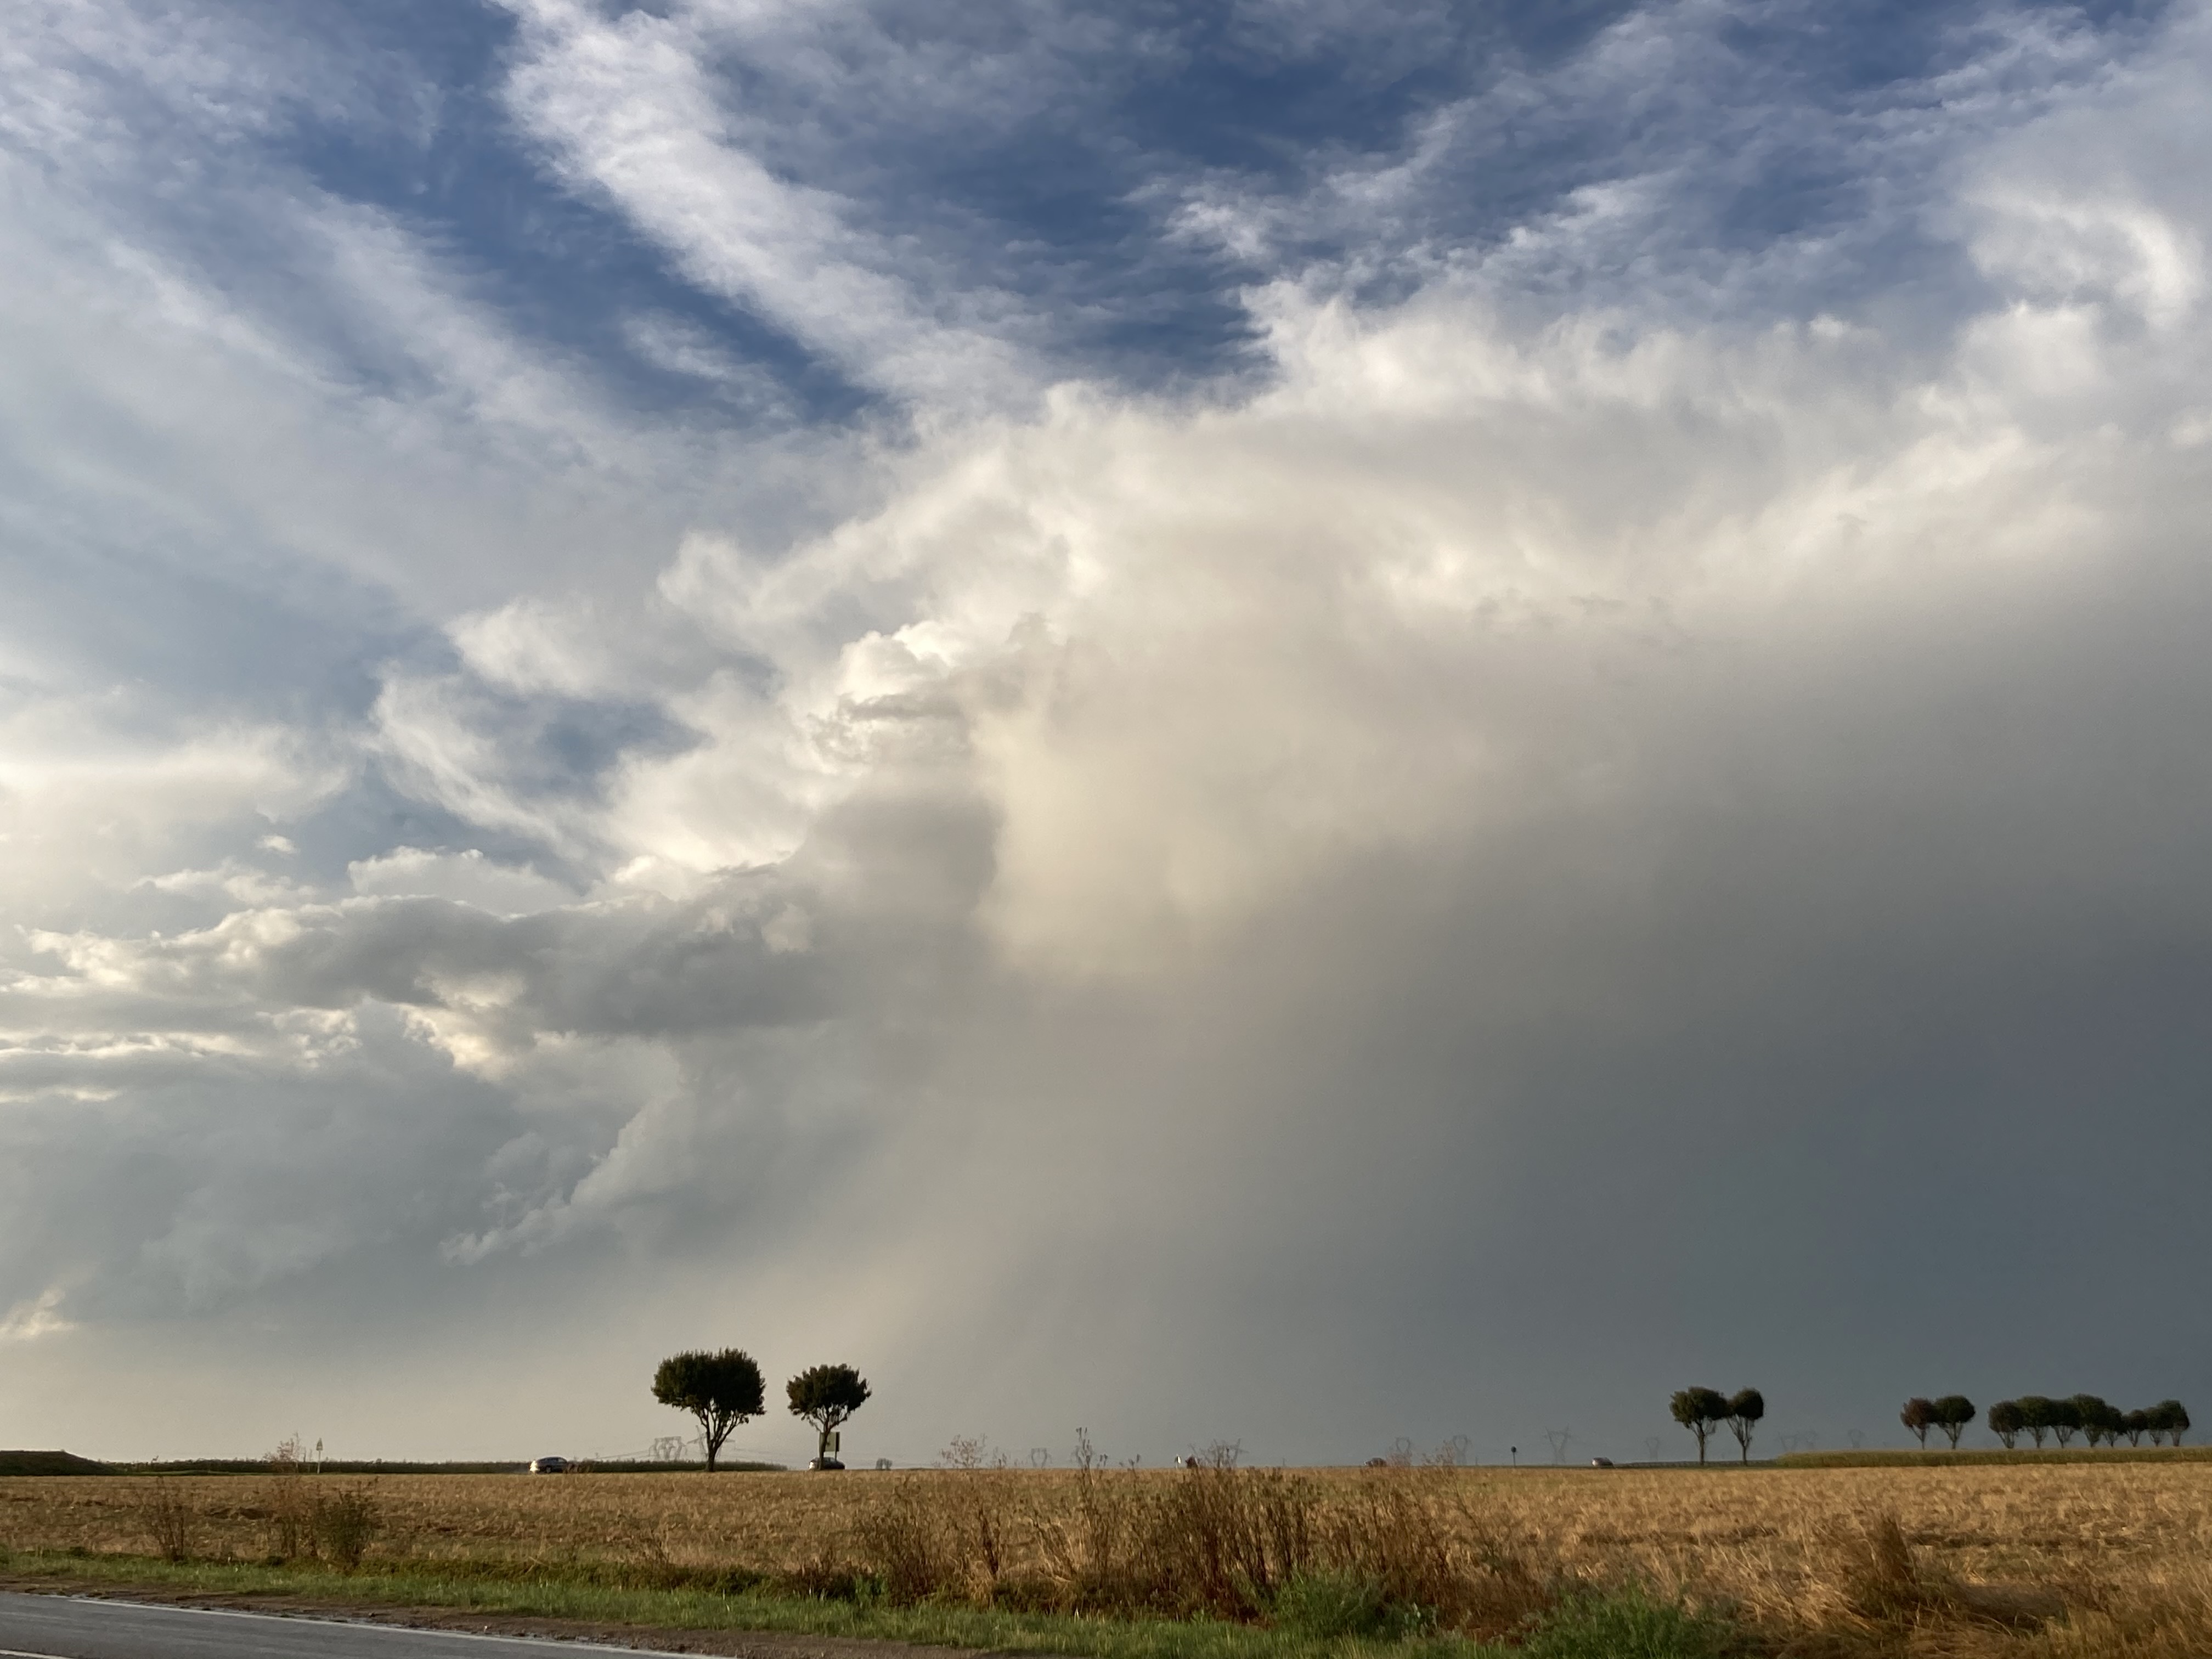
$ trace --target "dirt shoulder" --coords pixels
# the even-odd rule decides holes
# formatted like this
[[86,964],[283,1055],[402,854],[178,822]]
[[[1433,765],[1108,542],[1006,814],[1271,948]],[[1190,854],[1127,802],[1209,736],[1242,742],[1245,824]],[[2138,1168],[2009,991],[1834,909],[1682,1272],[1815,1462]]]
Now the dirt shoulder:
[[769,1632],[676,1629],[455,1608],[303,1597],[293,1595],[191,1591],[171,1585],[133,1585],[40,1573],[34,1576],[0,1572],[0,1589],[33,1594],[73,1595],[183,1607],[213,1608],[307,1618],[332,1619],[419,1629],[595,1643],[650,1651],[724,1656],[727,1659],[980,1659],[982,1650],[926,1646],[904,1642]]

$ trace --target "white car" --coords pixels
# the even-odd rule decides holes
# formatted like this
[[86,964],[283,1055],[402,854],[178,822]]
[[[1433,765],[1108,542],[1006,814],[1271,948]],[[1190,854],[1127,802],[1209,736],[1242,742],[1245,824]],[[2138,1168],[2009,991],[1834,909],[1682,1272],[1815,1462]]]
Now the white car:
[[559,1455],[547,1455],[533,1459],[529,1465],[529,1472],[534,1474],[556,1474],[567,1472],[568,1468],[568,1460]]

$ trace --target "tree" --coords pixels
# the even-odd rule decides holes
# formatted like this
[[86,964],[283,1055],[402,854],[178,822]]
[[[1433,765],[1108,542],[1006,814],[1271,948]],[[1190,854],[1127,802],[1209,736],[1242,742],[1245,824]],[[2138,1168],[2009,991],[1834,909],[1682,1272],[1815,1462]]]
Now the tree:
[[735,1348],[718,1352],[689,1351],[669,1357],[658,1368],[653,1383],[653,1396],[663,1404],[692,1413],[700,1424],[708,1472],[714,1471],[717,1455],[734,1427],[764,1412],[764,1383],[759,1366],[749,1355]]
[[2156,1434],[2161,1431],[2171,1437],[2172,1443],[2179,1448],[2183,1443],[2183,1436],[2192,1425],[2188,1413],[2179,1401],[2168,1399],[2150,1408],[2147,1413],[2154,1433],[2154,1443],[2156,1443]]
[[2053,1429],[2052,1415],[2056,1403],[2043,1395],[2021,1396],[2015,1403],[2021,1416],[2021,1425],[2031,1437],[2038,1450],[2043,1447],[2045,1435]]
[[830,1436],[872,1396],[868,1383],[849,1364],[817,1365],[790,1379],[786,1389],[792,1413],[813,1425],[818,1432],[818,1458],[829,1459]]
[[1977,1415],[1977,1408],[1968,1397],[1958,1395],[1940,1397],[1933,1402],[1934,1424],[1947,1435],[1951,1449],[1955,1451],[1962,1434]]
[[1916,1435],[1923,1449],[1925,1449],[1928,1431],[1937,1424],[1936,1409],[1932,1402],[1924,1398],[1914,1397],[1905,1402],[1900,1412],[1900,1420],[1904,1425]]
[[2118,1434],[2124,1430],[2124,1417],[2100,1396],[2081,1394],[2071,1397],[2066,1403],[2080,1413],[2081,1433],[2093,1448],[2101,1443],[2116,1444]]
[[2050,1425],[2062,1449],[2069,1444],[2072,1436],[2085,1427],[2085,1417],[2079,1395],[2050,1402]]
[[2131,1446],[2140,1447],[2144,1434],[2151,1430],[2148,1412],[2140,1409],[2127,1411],[2122,1417],[2120,1430],[2130,1440]]
[[2014,1449],[2019,1435],[2027,1427],[2019,1401],[2002,1401],[1990,1407],[1987,1418],[1988,1426],[2007,1449]]
[[[2089,1445],[2094,1448],[2103,1437],[2105,1415],[2112,1409],[2101,1397],[2087,1394],[2075,1394],[2059,1404],[2077,1420],[2074,1425],[2078,1428]],[[2060,1443],[2067,1443],[2063,1437]]]
[[1729,1429],[1739,1442],[1742,1462],[1748,1463],[1748,1449],[1757,1425],[1765,1414],[1765,1402],[1759,1390],[1747,1388],[1729,1397],[1726,1403],[1724,1419]]
[[1676,1392],[1670,1400],[1670,1410],[1674,1419],[1697,1437],[1700,1464],[1706,1462],[1706,1446],[1709,1437],[1729,1415],[1729,1398],[1708,1388],[1692,1388]]

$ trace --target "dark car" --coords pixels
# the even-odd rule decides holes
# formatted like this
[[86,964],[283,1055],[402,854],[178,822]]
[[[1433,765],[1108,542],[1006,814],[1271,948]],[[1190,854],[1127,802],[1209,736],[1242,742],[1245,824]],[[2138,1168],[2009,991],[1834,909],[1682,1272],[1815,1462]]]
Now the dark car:
[[529,1472],[535,1474],[550,1474],[566,1473],[568,1468],[568,1460],[559,1455],[547,1455],[533,1459],[529,1466]]

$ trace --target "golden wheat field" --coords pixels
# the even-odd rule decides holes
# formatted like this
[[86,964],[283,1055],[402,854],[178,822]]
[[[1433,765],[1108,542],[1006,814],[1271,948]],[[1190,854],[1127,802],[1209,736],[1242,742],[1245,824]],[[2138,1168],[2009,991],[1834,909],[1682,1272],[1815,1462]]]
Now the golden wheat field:
[[[1912,1469],[1658,1470],[1024,1471],[751,1474],[398,1475],[374,1483],[376,1559],[750,1571],[805,1583],[843,1565],[923,1595],[1082,1609],[1115,1574],[1182,1586],[1186,1611],[1228,1612],[1204,1581],[1349,1566],[1391,1581],[1474,1634],[1497,1634],[1559,1583],[1640,1584],[1732,1610],[1773,1653],[2212,1656],[2212,1464],[2178,1462]],[[0,1546],[149,1553],[154,1509],[182,1502],[194,1555],[257,1559],[270,1552],[273,1520],[292,1495],[357,1491],[369,1483],[344,1476],[18,1479],[0,1482]],[[1143,1559],[1146,1551],[1191,1558],[1164,1577]]]

